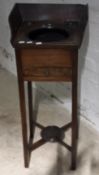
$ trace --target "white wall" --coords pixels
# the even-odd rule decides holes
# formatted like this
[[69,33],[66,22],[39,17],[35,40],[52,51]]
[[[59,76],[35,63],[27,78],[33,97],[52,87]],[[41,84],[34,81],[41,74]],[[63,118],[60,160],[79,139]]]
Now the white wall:
[[[90,8],[89,13],[89,29],[87,26],[83,43],[79,53],[79,101],[80,113],[86,118],[94,124],[98,131],[99,129],[99,92],[98,94],[99,88],[99,48],[98,50],[99,42],[99,1],[97,0],[67,0],[45,0],[46,4],[47,2],[60,3],[89,3]],[[25,0],[20,1],[12,0],[6,1],[8,0],[1,0],[0,5],[0,64],[8,70],[13,73],[16,74],[16,67],[15,62],[14,51],[10,44],[10,32],[8,22],[8,15],[13,6],[15,2],[45,2],[42,0],[34,0],[29,1]],[[63,104],[61,104],[70,108],[70,90],[71,88],[70,84],[60,83],[45,83],[40,83],[37,85],[43,89],[43,90],[49,94],[54,94],[59,100],[63,102]],[[88,29],[89,31],[89,42],[88,39]]]

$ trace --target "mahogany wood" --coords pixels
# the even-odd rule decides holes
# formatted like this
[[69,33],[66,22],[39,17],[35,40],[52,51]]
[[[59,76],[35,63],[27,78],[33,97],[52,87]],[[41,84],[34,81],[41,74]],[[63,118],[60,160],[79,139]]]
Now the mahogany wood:
[[[29,165],[29,157],[30,159],[29,154],[30,152],[28,148],[28,141],[27,126],[26,111],[25,96],[24,82],[22,74],[22,70],[20,60],[17,61],[16,59],[17,67],[18,80],[19,90],[20,106],[21,115],[22,129],[23,143],[24,159],[24,163],[25,167],[28,167]],[[15,50],[16,56],[18,58],[20,58],[20,54],[19,54],[18,50]]]
[[[82,42],[85,27],[87,23],[88,17],[88,5],[84,5],[78,4],[77,5],[71,4],[15,4],[15,5],[11,12],[9,17],[9,21],[11,29],[11,41],[12,45],[15,49],[16,57],[17,69],[19,90],[20,106],[21,113],[22,131],[23,141],[24,159],[24,163],[25,167],[29,167],[29,163],[31,152],[40,146],[46,143],[45,139],[41,139],[35,143],[32,143],[35,129],[35,125],[41,129],[45,128],[40,124],[35,121],[35,117],[33,114],[32,89],[32,81],[70,81],[72,84],[72,121],[59,129],[66,132],[70,127],[72,131],[71,140],[71,146],[68,145],[61,140],[57,141],[62,145],[66,147],[71,153],[71,169],[74,170],[76,169],[77,161],[77,147],[79,130],[79,126],[77,110],[77,90],[78,68],[78,50]],[[34,41],[30,41],[28,37],[29,32],[35,29],[41,28],[45,26],[48,27],[50,26],[66,30],[69,32],[69,38],[62,40],[64,41],[37,43]],[[29,137],[28,139],[27,119],[26,112],[25,93],[24,82],[27,81],[28,102],[29,114]]]
[[30,130],[30,139],[33,139],[33,128],[34,130],[33,125],[33,101],[32,88],[32,83],[33,82],[29,81],[27,83],[28,88],[27,86],[28,92],[28,99],[29,113],[29,122],[30,128],[29,126]]
[[28,68],[28,67],[30,68],[31,66],[40,67],[66,67],[71,68],[72,66],[72,58],[74,53],[72,50],[72,52],[65,49],[22,49],[21,52],[22,67],[24,68]]

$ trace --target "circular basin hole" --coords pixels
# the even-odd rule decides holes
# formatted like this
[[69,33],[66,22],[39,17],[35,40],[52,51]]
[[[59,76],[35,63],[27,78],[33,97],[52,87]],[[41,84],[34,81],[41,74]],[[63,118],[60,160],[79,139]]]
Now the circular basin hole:
[[65,40],[69,37],[69,32],[65,31],[67,30],[56,28],[39,28],[41,29],[37,29],[32,31],[28,34],[29,39],[34,41],[45,42],[53,42],[58,41],[56,42],[60,41]]

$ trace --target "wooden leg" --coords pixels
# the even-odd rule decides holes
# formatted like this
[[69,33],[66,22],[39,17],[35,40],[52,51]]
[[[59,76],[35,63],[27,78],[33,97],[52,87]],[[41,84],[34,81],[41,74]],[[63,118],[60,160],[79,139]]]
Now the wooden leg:
[[78,133],[77,129],[78,125],[77,127],[77,104],[76,91],[76,87],[71,87],[73,88],[72,93],[73,93],[72,96],[72,158],[71,169],[74,170],[76,169],[77,153],[77,133],[78,135],[77,131]]
[[28,99],[29,113],[29,122],[30,136],[31,141],[33,138],[33,105],[32,92],[32,82],[27,82],[28,84]]
[[76,136],[78,140],[79,138],[79,119],[77,115],[77,131],[76,134],[77,132]]
[[22,79],[21,79],[19,79],[19,90],[20,104],[21,115],[22,129],[23,143],[24,157],[24,164],[26,168],[29,166],[29,152],[28,143],[27,128],[26,112],[25,97],[24,82]]
[[25,96],[25,92],[24,81],[22,73],[21,61],[20,54],[20,50],[15,50],[16,56],[18,59],[16,59],[17,67],[18,80],[19,94],[20,107],[21,115],[22,132],[23,142],[24,159],[24,166],[27,168],[29,165],[29,160],[30,156],[29,152],[28,143],[27,126],[26,111]]
[[74,59],[73,69],[72,84],[72,156],[71,169],[74,170],[76,169],[77,157],[77,144],[78,138],[77,140],[78,136],[78,121],[77,108],[78,104],[77,106],[77,62],[75,61],[78,61]]

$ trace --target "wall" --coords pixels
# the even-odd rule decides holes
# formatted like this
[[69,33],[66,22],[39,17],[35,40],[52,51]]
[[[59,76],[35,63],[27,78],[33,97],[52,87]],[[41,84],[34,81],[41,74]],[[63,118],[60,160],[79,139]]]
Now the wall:
[[[87,26],[82,46],[79,52],[79,80],[78,84],[79,88],[79,107],[81,115],[88,119],[94,125],[95,125],[96,129],[99,130],[99,95],[98,91],[99,87],[99,56],[99,48],[98,50],[99,42],[99,1],[97,0],[92,1],[92,0],[61,0],[51,0],[47,1],[45,0],[46,3],[51,2],[56,3],[54,2],[63,3],[86,3],[88,2],[90,7],[89,14],[89,26]],[[15,74],[16,74],[16,69],[14,51],[9,42],[10,40],[10,32],[8,22],[8,15],[13,6],[16,1],[14,0],[1,0],[0,5],[0,64],[5,68],[11,72]],[[62,82],[63,83],[38,83],[37,86],[42,89],[45,93],[54,95],[54,96],[59,102],[61,104],[69,109],[70,109],[71,104],[70,95],[71,84],[67,84]],[[16,2],[44,2],[43,0],[34,0],[29,1],[25,0],[21,1],[22,0]],[[89,38],[88,40],[88,36],[89,34]]]

